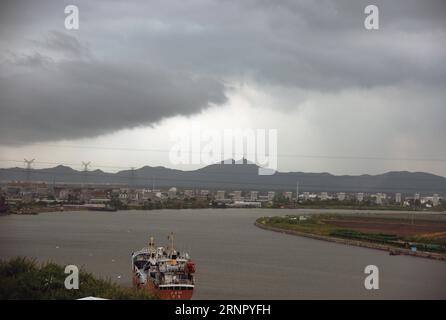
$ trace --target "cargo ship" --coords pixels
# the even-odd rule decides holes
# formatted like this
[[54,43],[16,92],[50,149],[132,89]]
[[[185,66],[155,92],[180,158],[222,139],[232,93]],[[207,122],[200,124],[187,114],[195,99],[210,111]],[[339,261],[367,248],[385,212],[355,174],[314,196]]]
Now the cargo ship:
[[175,249],[174,244],[174,235],[170,234],[168,238],[170,240],[170,244],[167,248],[163,247],[156,247],[153,238],[151,236],[147,247],[132,253],[133,286],[146,291],[157,296],[161,299],[174,300],[188,300],[192,298],[195,285],[195,263],[192,261],[187,252],[180,252]]

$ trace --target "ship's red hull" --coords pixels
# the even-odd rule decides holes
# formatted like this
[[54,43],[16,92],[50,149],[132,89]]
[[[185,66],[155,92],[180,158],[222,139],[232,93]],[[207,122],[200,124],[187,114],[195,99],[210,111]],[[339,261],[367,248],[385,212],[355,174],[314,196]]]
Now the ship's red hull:
[[190,300],[193,295],[193,287],[189,287],[186,289],[181,289],[182,286],[178,285],[172,287],[176,289],[164,288],[160,288],[155,286],[152,281],[148,281],[145,285],[142,286],[138,284],[137,280],[138,279],[134,277],[133,281],[134,285],[140,289],[146,290],[150,293],[158,297],[163,300]]

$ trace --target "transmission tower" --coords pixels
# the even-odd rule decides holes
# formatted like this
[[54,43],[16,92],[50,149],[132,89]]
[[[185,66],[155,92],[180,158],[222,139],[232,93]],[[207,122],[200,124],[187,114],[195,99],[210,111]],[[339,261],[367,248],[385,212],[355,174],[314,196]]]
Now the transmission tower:
[[296,206],[298,205],[299,199],[299,181],[297,181],[296,186]]
[[26,181],[29,182],[30,180],[31,171],[32,167],[32,163],[36,160],[34,158],[30,160],[24,159],[24,161],[26,165]]
[[131,167],[131,169],[129,179],[129,185],[131,188],[135,186],[135,167]]
[[86,162],[82,161],[82,164],[84,168],[83,173],[83,179],[84,184],[87,182],[88,168],[89,167],[91,163],[90,161]]

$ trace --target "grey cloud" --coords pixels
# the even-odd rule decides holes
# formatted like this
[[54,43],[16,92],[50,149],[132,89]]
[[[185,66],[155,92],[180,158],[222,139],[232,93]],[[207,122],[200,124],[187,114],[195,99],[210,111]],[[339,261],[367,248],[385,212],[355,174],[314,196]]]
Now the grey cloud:
[[[437,1],[417,2],[378,2],[381,9],[381,30],[374,32],[365,30],[363,24],[365,16],[363,12],[368,1],[325,1],[316,3],[307,1],[226,1],[187,6],[180,12],[156,6],[147,13],[146,20],[155,19],[169,24],[169,32],[157,32],[137,31],[130,36],[131,41],[139,42],[154,61],[161,64],[171,63],[186,68],[192,68],[229,77],[247,74],[254,77],[256,81],[315,90],[339,90],[354,87],[363,87],[389,85],[410,80],[433,83],[446,78],[446,69],[431,58],[437,55],[445,56],[445,50],[438,40],[446,36],[444,24],[435,14],[429,21],[430,11],[421,9],[437,3]],[[189,25],[198,25],[203,32],[187,33],[181,32]],[[421,48],[430,52],[422,58],[413,55]],[[416,32],[405,25],[410,22],[416,27]],[[419,18],[413,8],[420,10]],[[183,55],[176,55],[179,47]]]
[[87,45],[83,44],[75,37],[69,34],[58,31],[51,31],[41,40],[31,40],[39,48],[41,48],[58,53],[69,59],[77,59],[92,58],[92,54],[89,47]]
[[[32,2],[25,6],[9,4],[8,11],[14,12],[14,17],[29,17],[34,8],[39,14],[30,19],[34,31],[12,32],[32,41],[19,48],[11,48],[18,70],[6,62],[0,68],[0,106],[2,114],[0,124],[2,139],[13,138],[24,141],[51,140],[92,136],[134,126],[152,124],[168,116],[193,114],[212,104],[221,104],[226,100],[224,83],[248,79],[260,87],[276,86],[291,89],[330,93],[358,88],[393,87],[406,83],[441,86],[446,80],[445,48],[441,41],[446,37],[444,1],[439,0],[375,1],[381,11],[380,31],[366,31],[363,26],[364,10],[369,1],[309,1],[299,0],[267,1],[189,1],[161,1],[95,2],[78,0],[72,2],[80,7],[81,29],[73,33],[59,31],[55,26],[62,28],[63,6],[56,1]],[[7,18],[1,25],[19,29],[16,19]],[[8,38],[3,28],[0,44]]]
[[21,54],[23,55],[17,55],[13,54],[5,57],[6,62],[11,66],[16,66],[28,68],[45,68],[49,66],[54,63],[53,59],[47,56],[45,56],[38,52],[33,53],[28,55]]
[[193,77],[183,73],[153,68],[147,66],[122,63],[118,65],[103,62],[74,60],[59,62],[44,68],[32,68],[30,72],[6,78],[0,78],[2,118],[0,116],[0,134],[3,143],[19,140],[29,142],[45,140],[57,140],[67,138],[78,138],[94,136],[125,128],[154,123],[164,118],[181,114],[189,114],[198,112],[210,103],[223,103],[226,99],[223,85],[215,80],[203,77]]

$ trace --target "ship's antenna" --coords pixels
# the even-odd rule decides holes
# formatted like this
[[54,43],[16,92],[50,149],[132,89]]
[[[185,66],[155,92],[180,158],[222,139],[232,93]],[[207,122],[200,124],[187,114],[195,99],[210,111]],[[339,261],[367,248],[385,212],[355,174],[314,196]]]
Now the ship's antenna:
[[170,250],[172,253],[175,249],[174,248],[174,235],[172,231],[171,233],[168,237],[168,239],[171,241],[171,245]]
[[149,246],[148,244],[149,252],[153,252],[154,250],[154,240],[153,236],[150,236],[149,241]]

